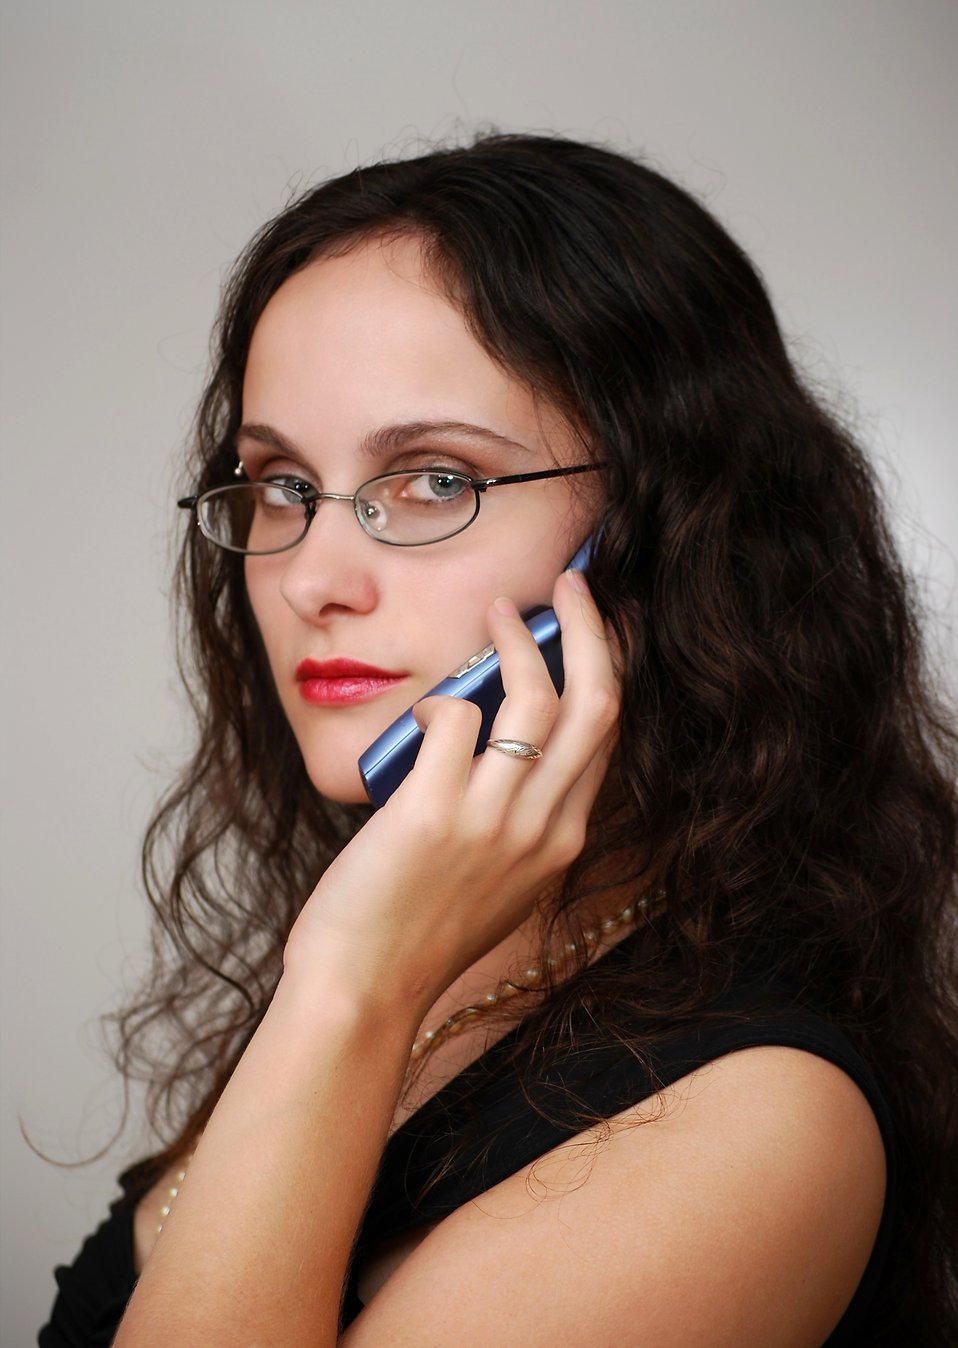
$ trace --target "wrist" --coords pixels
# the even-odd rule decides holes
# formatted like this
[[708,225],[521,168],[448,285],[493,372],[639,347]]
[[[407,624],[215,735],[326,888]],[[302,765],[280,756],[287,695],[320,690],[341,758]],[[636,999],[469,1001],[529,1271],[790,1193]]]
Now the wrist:
[[284,964],[281,982],[287,996],[308,1015],[311,1008],[321,1006],[351,1022],[354,1017],[405,1024],[415,1029],[447,985],[438,974],[430,974],[427,960],[405,957],[405,952],[375,941],[344,940],[336,930],[314,923],[305,926],[302,914],[291,932],[284,951]]
[[271,1003],[269,1015],[293,1020],[306,1037],[314,1033],[333,1037],[352,1049],[361,1047],[370,1040],[391,1041],[394,1051],[408,1054],[420,1023],[432,1001],[422,989],[401,986],[397,980],[376,975],[359,961],[307,960],[303,951],[288,951],[284,959],[284,970]]

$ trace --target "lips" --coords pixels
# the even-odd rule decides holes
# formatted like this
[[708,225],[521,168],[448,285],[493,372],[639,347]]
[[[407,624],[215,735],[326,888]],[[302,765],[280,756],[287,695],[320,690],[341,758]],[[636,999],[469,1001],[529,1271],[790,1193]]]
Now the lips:
[[326,661],[303,660],[297,667],[296,676],[301,696],[308,702],[321,705],[346,705],[370,700],[395,687],[409,676],[405,672],[390,671],[345,658],[338,658]]

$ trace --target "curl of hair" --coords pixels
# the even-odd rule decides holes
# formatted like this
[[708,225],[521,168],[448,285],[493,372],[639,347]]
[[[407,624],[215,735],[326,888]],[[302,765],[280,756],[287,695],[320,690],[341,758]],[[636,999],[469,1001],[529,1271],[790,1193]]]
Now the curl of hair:
[[[647,167],[604,149],[549,137],[489,136],[472,145],[358,170],[303,195],[254,238],[224,295],[213,374],[199,411],[189,487],[199,491],[231,480],[248,342],[264,306],[287,277],[316,257],[344,252],[371,236],[418,236],[429,272],[458,305],[486,351],[566,415],[589,451],[607,463],[603,526],[590,568],[591,585],[622,646],[624,676],[620,747],[581,858],[567,876],[555,921],[573,925],[582,895],[652,873],[665,892],[664,908],[641,927],[633,966],[611,982],[598,963],[551,990],[521,1022],[516,1058],[534,1062],[536,1047],[559,1037],[575,999],[589,1003],[597,1038],[622,1038],[645,1054],[668,1025],[696,1018],[743,965],[756,961],[834,1018],[879,1076],[895,1117],[901,1156],[900,1255],[880,1307],[878,1343],[946,1344],[958,1334],[958,1183],[958,1012],[956,739],[952,723],[924,671],[917,605],[888,533],[872,472],[850,434],[807,393],[791,364],[761,280],[741,250],[691,196]],[[171,1145],[137,1170],[141,1188],[203,1123],[273,994],[290,925],[327,864],[367,815],[320,799],[311,786],[277,699],[244,588],[241,559],[209,547],[192,529],[178,568],[178,593],[188,621],[183,665],[200,731],[197,754],[154,818],[144,849],[144,879],[157,916],[154,983],[119,1020],[122,1070],[151,1080],[153,1119],[167,1118]]]

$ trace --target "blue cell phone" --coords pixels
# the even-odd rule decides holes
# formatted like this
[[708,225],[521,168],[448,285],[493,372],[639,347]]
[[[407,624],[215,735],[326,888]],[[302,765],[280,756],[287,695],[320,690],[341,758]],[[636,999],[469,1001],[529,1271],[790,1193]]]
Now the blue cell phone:
[[[359,768],[368,796],[374,806],[381,807],[404,779],[414,764],[423,736],[410,708],[389,726],[359,758]],[[497,711],[504,697],[499,658],[494,646],[490,645],[475,654],[424,696],[443,695],[464,698],[481,707],[482,719],[475,750],[476,755],[485,749]],[[562,693],[564,682],[560,629],[554,609],[540,605],[522,615],[540,650],[557,692]],[[583,570],[589,559],[592,543],[589,537],[569,563],[568,569]]]

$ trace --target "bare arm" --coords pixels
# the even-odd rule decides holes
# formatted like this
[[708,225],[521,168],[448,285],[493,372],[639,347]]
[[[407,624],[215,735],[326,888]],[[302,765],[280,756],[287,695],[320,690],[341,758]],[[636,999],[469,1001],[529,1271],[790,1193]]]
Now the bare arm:
[[455,1348],[462,1344],[496,1344],[498,1348],[616,1348],[644,1344],[660,1348],[818,1348],[839,1320],[865,1268],[880,1218],[884,1188],[884,1158],[878,1127],[860,1090],[833,1065],[798,1050],[768,1046],[731,1054],[613,1120],[610,1137],[600,1128],[574,1139],[463,1207],[437,1226],[392,1274],[344,1336],[344,1348]]
[[116,1341],[118,1345],[182,1342],[334,1345],[340,1298],[352,1245],[400,1094],[412,1039],[427,1009],[453,980],[525,919],[544,883],[564,869],[581,848],[588,816],[607,764],[616,718],[616,685],[603,626],[589,597],[568,577],[559,578],[554,599],[563,626],[567,687],[560,705],[535,646],[513,608],[490,612],[490,631],[501,653],[506,694],[495,732],[546,744],[548,772],[490,753],[472,763],[478,709],[446,698],[423,707],[428,729],[414,773],[329,869],[304,909],[287,946],[285,971],[273,1002],[210,1120],[168,1224],[148,1260]]

